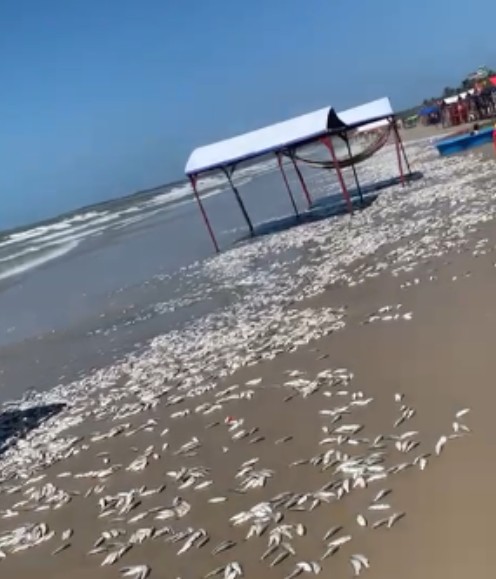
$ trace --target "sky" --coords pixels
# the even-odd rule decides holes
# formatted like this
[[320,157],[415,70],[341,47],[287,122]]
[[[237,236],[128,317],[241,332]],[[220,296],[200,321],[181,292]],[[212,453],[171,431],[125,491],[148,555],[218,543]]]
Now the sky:
[[[398,110],[440,93],[444,86],[458,84],[465,75],[483,64],[496,68],[496,49],[493,36],[484,26],[467,23],[467,2],[460,0],[418,0],[414,4],[397,0],[189,0],[19,0],[0,3],[0,229],[48,218],[61,212],[181,178],[186,160],[192,148],[329,105],[342,109],[388,95]],[[496,22],[495,0],[473,0],[469,13],[482,15],[481,22]]]

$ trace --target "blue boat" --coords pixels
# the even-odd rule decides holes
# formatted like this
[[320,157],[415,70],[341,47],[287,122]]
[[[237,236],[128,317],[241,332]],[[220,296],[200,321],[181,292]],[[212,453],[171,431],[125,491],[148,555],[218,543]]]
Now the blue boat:
[[446,138],[439,141],[435,144],[440,154],[444,156],[462,152],[472,148],[481,146],[493,142],[493,132],[495,129],[491,126],[482,129],[481,130]]

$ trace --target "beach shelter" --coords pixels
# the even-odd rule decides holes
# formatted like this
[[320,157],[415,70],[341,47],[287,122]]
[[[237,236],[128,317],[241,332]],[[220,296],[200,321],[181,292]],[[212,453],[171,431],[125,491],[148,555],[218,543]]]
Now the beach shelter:
[[[297,152],[300,147],[319,142],[325,146],[329,155],[329,163],[320,166],[335,170],[342,193],[349,212],[354,210],[342,171],[343,166],[351,166],[359,189],[358,179],[354,165],[361,160],[353,157],[349,143],[348,134],[368,126],[375,128],[386,125],[390,127],[394,135],[401,182],[405,185],[405,172],[403,168],[403,159],[409,172],[410,168],[396,123],[394,112],[388,98],[383,98],[337,113],[331,106],[256,130],[195,149],[190,155],[184,171],[190,180],[197,202],[216,251],[219,251],[219,246],[201,199],[198,187],[198,178],[202,175],[215,171],[223,172],[232,190],[251,235],[254,235],[254,228],[240,194],[233,180],[234,171],[242,163],[271,155],[275,156],[294,210],[297,214],[297,208],[282,162],[284,157],[289,158],[295,171],[310,209],[312,202],[311,196],[297,161],[312,162],[297,156]],[[338,160],[332,138],[336,135],[341,136],[348,147],[349,157],[347,164]],[[368,155],[375,153],[368,151]]]
[[440,108],[439,105],[427,105],[418,111],[418,115],[422,117],[427,117],[433,114],[436,114],[440,112]]
[[462,92],[458,94],[443,99],[445,104],[449,105],[457,103],[460,99],[465,99],[470,95],[474,94],[475,90],[474,89],[470,89],[470,90]]

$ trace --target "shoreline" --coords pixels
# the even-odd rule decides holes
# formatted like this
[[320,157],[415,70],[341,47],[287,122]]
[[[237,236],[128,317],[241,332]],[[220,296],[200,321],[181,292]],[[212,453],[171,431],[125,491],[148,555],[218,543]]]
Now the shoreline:
[[[0,482],[0,515],[3,527],[18,528],[23,523],[45,521],[57,534],[39,546],[14,554],[0,542],[7,555],[0,564],[9,576],[30,577],[36,567],[38,577],[88,577],[98,569],[101,577],[119,577],[119,567],[132,564],[150,564],[153,576],[203,576],[218,565],[240,560],[246,575],[290,573],[297,560],[319,560],[323,553],[322,534],[333,524],[343,524],[354,537],[351,545],[320,563],[324,572],[351,574],[350,555],[364,551],[372,568],[362,571],[372,578],[397,573],[414,578],[448,569],[455,578],[471,569],[486,570],[491,511],[487,503],[492,467],[484,458],[491,431],[487,387],[483,384],[491,374],[490,336],[495,321],[489,313],[495,242],[491,186],[496,180],[492,164],[479,165],[470,157],[432,161],[420,150],[419,161],[431,163],[429,175],[404,196],[400,187],[381,196],[371,209],[350,222],[349,218],[314,224],[232,251],[204,264],[212,279],[227,284],[247,278],[257,291],[232,308],[231,325],[221,326],[222,315],[193,323],[181,336],[174,332],[154,340],[146,354],[123,363],[120,369],[101,371],[79,384],[35,396],[42,402],[68,401],[71,405],[24,438],[15,455],[14,446],[0,458],[0,469],[21,476],[30,455],[36,465],[39,450],[70,455],[26,479]],[[285,523],[306,525],[305,535],[291,540],[297,553],[274,568],[258,560],[268,537],[245,541],[246,527],[232,528],[228,517],[283,492],[314,493],[333,478],[332,493],[343,480],[331,469],[289,467],[290,462],[322,454],[322,427],[333,429],[321,409],[348,407],[338,424],[364,422],[358,443],[332,441],[334,452],[367,454],[376,435],[406,432],[392,426],[399,413],[393,396],[400,390],[416,413],[407,427],[421,432],[411,459],[433,450],[438,437],[451,434],[455,413],[468,406],[472,409],[466,420],[474,433],[448,441],[445,453],[429,462],[425,473],[414,467],[392,476],[391,513],[407,512],[391,530],[362,528],[356,522],[357,512],[366,512],[377,481],[342,498],[322,495],[314,511],[284,509]],[[178,494],[192,506],[189,512],[170,521],[175,530],[208,528],[210,543],[182,557],[175,555],[184,542],[163,541],[168,534],[136,544],[113,566],[100,567],[102,556],[86,556],[101,530],[124,527],[114,542],[128,544],[136,530],[170,524],[154,520],[154,510],[132,524],[129,519],[156,506],[164,511]],[[165,484],[163,491],[142,496],[134,512],[123,517],[97,518],[100,497],[143,487],[156,489]],[[260,467],[273,471],[263,487],[240,494],[231,492],[241,463],[258,456]],[[294,266],[283,268],[277,259],[265,274],[247,267],[265,254],[277,255],[287,245],[304,249]],[[214,481],[205,491],[182,485],[166,474],[183,466],[210,468],[200,479]],[[34,511],[36,491],[49,482],[67,494],[49,495],[48,510]],[[399,458],[410,462],[388,438],[384,463],[389,470]],[[70,546],[58,555],[49,556],[62,542],[59,535],[65,528],[75,528]],[[364,323],[385,305],[401,318]],[[210,555],[215,543],[229,538],[238,544],[220,556]],[[120,433],[95,441],[95,432],[108,432],[118,424],[126,425]],[[305,390],[318,374],[327,371],[314,394],[305,395]],[[176,452],[197,434],[203,445],[197,449]],[[125,470],[139,456],[147,466],[136,472]],[[336,369],[345,367],[356,376],[348,383]],[[225,417],[246,421],[230,432]],[[232,440],[233,432],[259,428],[247,436]],[[447,557],[468,543],[470,548],[462,557]],[[458,476],[460,464],[470,465],[470,476]],[[214,496],[229,496],[226,502],[208,503]],[[372,398],[370,408],[351,403]],[[477,186],[485,186],[489,195],[481,196]],[[116,471],[96,476],[112,465]],[[476,531],[466,518],[486,531]],[[439,493],[448,480],[449,492]],[[469,167],[478,174],[466,176]],[[288,391],[295,397],[285,403]],[[294,439],[274,444],[286,436]],[[205,428],[213,420],[220,425]],[[303,375],[289,376],[296,369]]]
[[[45,288],[50,283],[49,273],[33,272],[33,278],[17,280],[1,306],[13,311],[21,303],[26,309],[18,324],[13,316],[8,316],[4,344],[0,348],[0,401],[17,397],[25,391],[32,388],[44,390],[59,382],[68,382],[81,379],[91,368],[96,370],[118,362],[130,353],[148,347],[151,340],[172,328],[188,322],[192,316],[204,315],[208,308],[224,308],[229,299],[210,289],[208,282],[197,292],[186,289],[187,299],[167,299],[177,288],[171,283],[154,280],[139,286],[123,287],[107,299],[97,294],[89,300],[85,297],[85,282],[74,284],[69,290],[75,292],[73,303],[61,295],[60,308],[69,308],[75,312],[74,316],[68,311],[69,321],[66,328],[58,310],[52,311],[57,301],[41,300],[43,314],[38,315],[29,304],[38,302],[36,279]],[[404,137],[410,145],[427,140],[434,134],[438,136],[438,131],[423,127],[404,131]],[[73,256],[56,263],[50,271],[61,280],[64,273],[73,276]],[[374,158],[367,169],[367,162],[360,170],[364,182],[374,181],[377,176],[373,164],[382,162]],[[474,152],[488,159],[493,158],[492,147],[485,147]],[[206,290],[211,306],[193,305]],[[314,184],[318,194],[322,188],[320,175]],[[205,268],[199,262],[192,279]],[[273,256],[264,250],[269,266]],[[21,291],[18,298],[14,293],[19,282]],[[87,287],[94,292],[103,284]],[[78,298],[78,291],[84,292],[82,297]],[[104,253],[103,259],[109,259]],[[51,323],[51,319],[59,321]]]

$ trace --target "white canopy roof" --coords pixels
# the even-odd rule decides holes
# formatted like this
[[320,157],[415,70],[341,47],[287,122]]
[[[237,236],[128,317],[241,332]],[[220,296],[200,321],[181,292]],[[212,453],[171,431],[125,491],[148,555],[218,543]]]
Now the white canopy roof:
[[368,124],[386,117],[394,115],[394,113],[389,98],[386,97],[337,113],[338,117],[347,125],[351,127],[355,126]]
[[444,99],[444,103],[449,105],[454,103],[458,101],[460,97],[461,98],[464,99],[469,95],[473,94],[475,92],[474,89],[470,89],[469,91],[460,93]]
[[315,139],[330,132],[361,126],[394,115],[389,98],[384,98],[335,114],[331,106],[241,135],[195,149],[191,154],[185,168],[186,174],[196,174],[256,157]]

